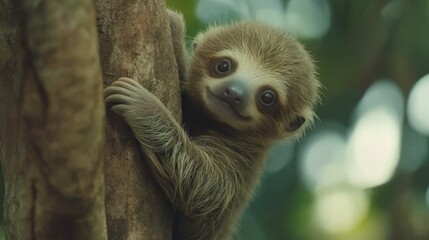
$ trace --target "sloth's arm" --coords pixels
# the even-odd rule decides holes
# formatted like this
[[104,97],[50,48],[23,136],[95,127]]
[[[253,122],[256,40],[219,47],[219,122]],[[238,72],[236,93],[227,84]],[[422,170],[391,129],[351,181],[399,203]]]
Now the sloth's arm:
[[233,198],[237,195],[235,191],[241,188],[243,181],[235,169],[239,169],[245,160],[215,137],[208,136],[198,139],[191,140],[184,130],[158,98],[148,91],[137,82],[128,78],[121,78],[105,89],[105,101],[114,105],[111,108],[114,112],[122,116],[131,128],[135,136],[140,143],[144,152],[148,157],[149,163],[158,181],[172,202],[187,215],[196,218],[204,218],[208,216],[213,219],[221,219],[233,202]]

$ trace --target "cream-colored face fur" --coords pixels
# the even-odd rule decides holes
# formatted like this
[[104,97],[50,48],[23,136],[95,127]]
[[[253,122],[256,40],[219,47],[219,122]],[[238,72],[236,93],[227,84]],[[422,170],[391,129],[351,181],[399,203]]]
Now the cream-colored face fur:
[[[320,85],[315,76],[315,68],[310,56],[300,44],[281,29],[266,26],[256,22],[239,22],[226,26],[215,26],[197,36],[194,42],[194,50],[191,57],[185,91],[192,97],[215,119],[236,129],[255,133],[252,135],[270,138],[280,138],[298,134],[315,118],[313,109],[318,99],[318,92]],[[226,85],[239,81],[239,85],[245,89],[246,103],[237,110],[230,98],[226,100],[218,90]],[[217,63],[224,59],[229,59],[233,66],[231,71],[224,75],[213,73]],[[268,107],[261,103],[261,94],[267,89],[275,93],[275,104]]]
[[[265,108],[259,104],[260,92],[259,90],[263,88],[272,90],[277,93],[275,101],[286,103],[286,94],[279,94],[287,91],[287,87],[282,82],[277,79],[280,77],[273,72],[264,71],[263,66],[258,60],[253,58],[247,53],[241,52],[237,49],[223,50],[214,56],[219,59],[229,58],[237,65],[232,73],[223,77],[215,77],[207,75],[202,79],[200,87],[203,94],[203,100],[213,114],[218,120],[227,124],[237,129],[241,129],[250,128],[262,122],[266,113],[261,112],[258,108]],[[241,118],[236,114],[231,106],[222,103],[211,97],[209,91],[217,88],[227,82],[232,82],[238,80],[242,86],[248,90],[247,98],[249,98],[248,102],[240,113],[248,118],[245,119]]]

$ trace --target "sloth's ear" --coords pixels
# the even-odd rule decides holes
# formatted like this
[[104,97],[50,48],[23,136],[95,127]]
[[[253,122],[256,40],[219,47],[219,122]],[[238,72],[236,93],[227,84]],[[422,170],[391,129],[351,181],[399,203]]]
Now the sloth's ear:
[[286,127],[286,131],[288,132],[292,132],[300,128],[306,121],[306,119],[305,118],[301,116],[297,116],[288,123]]

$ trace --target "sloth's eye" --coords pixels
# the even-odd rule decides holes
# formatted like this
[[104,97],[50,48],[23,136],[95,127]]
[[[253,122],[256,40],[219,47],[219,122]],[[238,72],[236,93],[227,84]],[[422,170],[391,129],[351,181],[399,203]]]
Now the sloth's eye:
[[220,60],[215,66],[215,70],[216,74],[221,75],[225,75],[229,73],[231,69],[231,62],[230,60],[225,58],[225,59]]
[[263,106],[267,107],[271,106],[275,103],[276,99],[276,94],[271,90],[266,90],[261,94],[260,98],[260,102]]

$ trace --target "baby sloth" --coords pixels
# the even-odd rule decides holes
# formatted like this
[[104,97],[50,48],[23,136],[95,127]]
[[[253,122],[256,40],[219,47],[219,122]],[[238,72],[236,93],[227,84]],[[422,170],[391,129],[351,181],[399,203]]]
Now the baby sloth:
[[311,58],[301,45],[282,30],[256,22],[239,22],[224,26],[211,27],[205,32],[198,35],[193,44],[194,49],[187,64],[183,58],[183,23],[178,15],[170,12],[170,24],[179,72],[184,77],[182,87],[183,126],[177,122],[159,99],[134,80],[127,78],[121,78],[105,89],[105,101],[113,104],[112,111],[124,117],[148,158],[154,175],[177,211],[173,235],[175,239],[229,239],[241,212],[252,195],[264,165],[267,153],[272,144],[282,139],[297,136],[313,121],[314,115],[313,109],[318,99],[319,83],[315,76],[315,68]]

